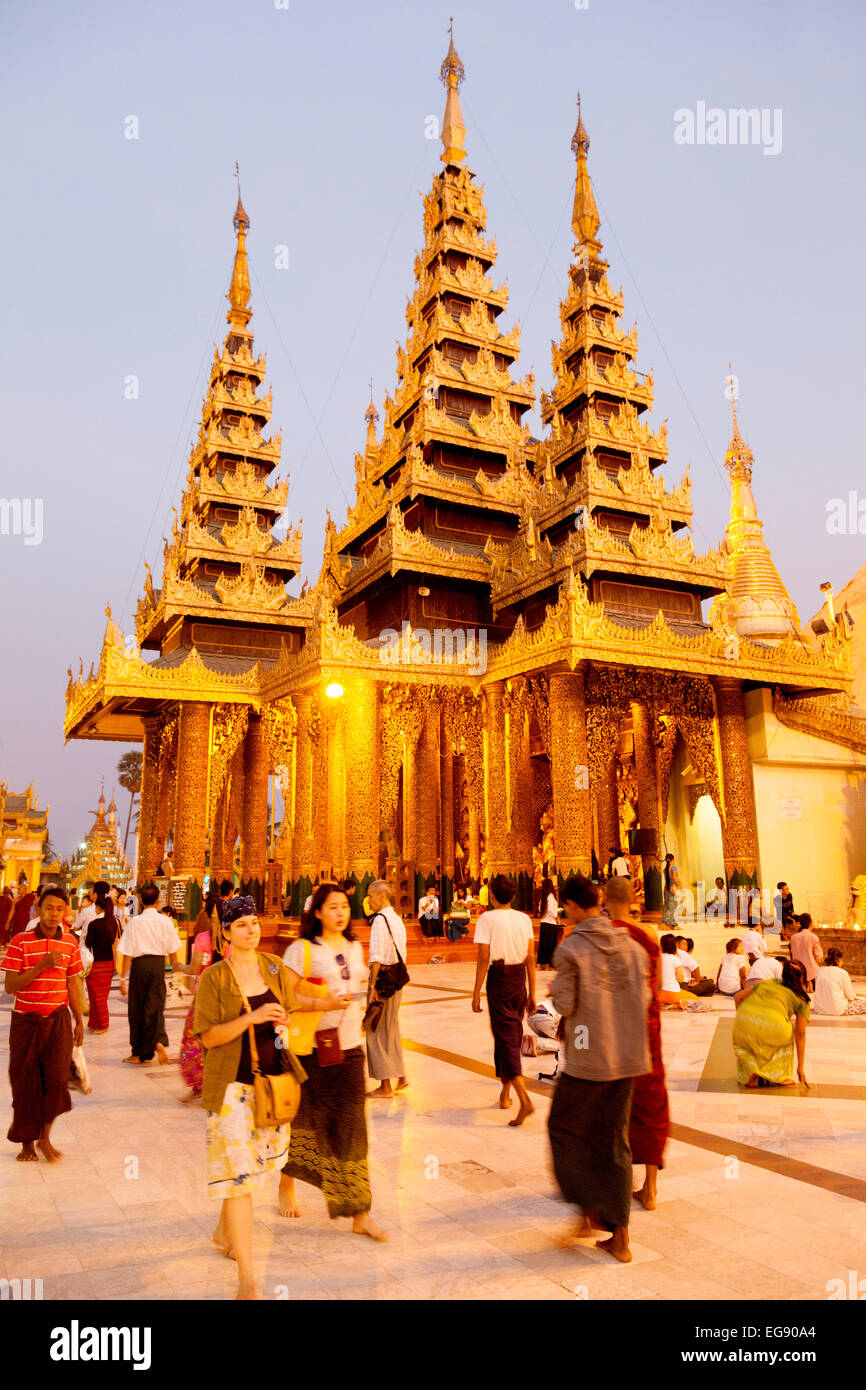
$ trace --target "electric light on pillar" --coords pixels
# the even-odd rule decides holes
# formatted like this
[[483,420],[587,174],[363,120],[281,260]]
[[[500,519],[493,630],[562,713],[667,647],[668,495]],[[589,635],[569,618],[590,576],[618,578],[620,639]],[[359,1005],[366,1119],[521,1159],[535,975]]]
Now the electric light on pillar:
[[339,682],[330,682],[326,688],[325,693],[328,698],[334,699],[338,699],[342,697],[344,693],[344,688]]

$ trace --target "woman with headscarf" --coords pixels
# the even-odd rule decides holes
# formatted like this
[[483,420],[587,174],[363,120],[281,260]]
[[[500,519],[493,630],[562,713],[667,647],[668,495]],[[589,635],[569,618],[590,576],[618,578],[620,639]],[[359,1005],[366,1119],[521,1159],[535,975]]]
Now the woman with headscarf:
[[[324,883],[315,890],[310,911],[303,916],[300,939],[287,948],[284,959],[294,991],[321,1012],[315,1049],[301,1058],[309,1079],[302,1089],[300,1108],[293,1124],[290,1147],[280,1183],[280,1212],[285,1217],[300,1216],[295,1194],[296,1179],[321,1189],[331,1218],[352,1217],[352,1231],[382,1242],[389,1238],[372,1219],[365,1106],[366,1096],[360,1001],[366,998],[367,976],[362,945],[353,936],[349,895],[335,883]],[[325,985],[330,992],[328,1000],[318,999],[310,992]]]
[[[312,1008],[314,1001],[297,999],[287,970],[278,958],[258,950],[261,932],[253,897],[236,895],[225,908],[221,928],[224,958],[203,970],[195,1002],[194,1031],[200,1037],[204,1052],[202,1103],[207,1112],[208,1195],[223,1202],[213,1240],[220,1250],[237,1261],[239,1281],[238,1299],[257,1299],[252,1259],[252,1191],[261,1185],[264,1176],[285,1162],[289,1141],[289,1124],[258,1127],[256,1118],[253,1065],[266,1077],[292,1069],[300,1082],[305,1074],[289,1050],[286,1030],[292,1011]],[[255,1056],[249,1035],[252,1027],[255,1038]]]

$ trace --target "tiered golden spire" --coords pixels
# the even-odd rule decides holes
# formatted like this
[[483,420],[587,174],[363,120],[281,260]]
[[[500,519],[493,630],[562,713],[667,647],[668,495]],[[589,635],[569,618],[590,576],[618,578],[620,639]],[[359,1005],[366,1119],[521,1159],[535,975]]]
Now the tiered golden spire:
[[233,221],[233,225],[237,238],[237,244],[228,296],[231,307],[227,315],[227,321],[234,326],[245,329],[253,313],[249,308],[251,289],[246,248],[246,236],[251,222],[242,204],[239,177],[239,169],[236,163],[236,176],[238,187],[238,199]]
[[725,532],[725,549],[727,553],[727,595],[721,602],[723,615],[742,635],[759,640],[779,640],[789,633],[799,631],[799,616],[786,588],[779,575],[764,537],[751,485],[754,456],[743,438],[737,417],[736,402],[732,393],[732,437],[724,458],[732,487],[730,520]]
[[373,398],[373,384],[371,379],[370,386],[371,395],[369,404],[364,416],[367,423],[367,432],[365,448],[365,454],[374,454],[377,446],[377,436],[376,432],[379,419],[379,415],[376,409]]
[[578,92],[578,123],[572,140],[571,147],[577,159],[577,167],[572,220],[572,225],[578,245],[587,247],[594,260],[601,249],[601,244],[596,238],[600,221],[587,165],[587,159],[590,142],[582,120],[580,96]]
[[449,49],[440,71],[440,77],[447,90],[446,104],[441,137],[443,145],[442,161],[447,165],[459,165],[467,157],[464,145],[466,131],[463,121],[458,89],[465,76],[465,70],[453,44],[453,17],[449,26],[450,41]]

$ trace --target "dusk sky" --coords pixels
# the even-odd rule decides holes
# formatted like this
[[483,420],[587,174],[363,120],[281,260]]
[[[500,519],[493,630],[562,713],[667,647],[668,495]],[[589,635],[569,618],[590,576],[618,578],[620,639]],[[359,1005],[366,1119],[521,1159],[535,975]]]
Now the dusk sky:
[[[866,498],[861,428],[864,374],[863,7],[851,3],[681,3],[470,0],[450,5],[249,0],[7,5],[5,9],[3,287],[4,315],[2,498],[42,503],[42,543],[0,534],[4,661],[0,700],[0,776],[14,792],[34,781],[57,850],[67,856],[89,826],[102,776],[109,796],[124,744],[62,741],[66,667],[98,662],[107,604],[129,633],[148,560],[160,584],[162,544],[180,497],[214,343],[225,336],[237,159],[248,217],[256,348],[267,353],[292,525],[304,517],[304,578],[318,577],[326,506],[340,526],[354,491],[353,453],[363,446],[370,377],[377,406],[395,385],[395,340],[405,341],[405,306],[422,237],[421,199],[439,165],[441,143],[424,135],[445,106],[440,74],[450,12],[466,78],[461,90],[469,165],[484,186],[489,228],[500,253],[492,277],[510,286],[503,326],[522,325],[519,375],[534,367],[538,390],[551,387],[550,349],[571,256],[576,94],[580,88],[609,279],[625,291],[625,327],[639,326],[638,368],[655,372],[655,421],[669,420],[669,486],[691,465],[697,551],[719,544],[727,519],[728,361],[739,379],[741,428],[755,455],[754,492],[776,564],[805,622],[820,605],[819,582],[842,586],[866,559],[864,535],[829,535],[826,522],[833,498]],[[766,135],[756,144],[696,143],[706,111],[741,107],[764,110]],[[694,112],[696,144],[676,143],[687,123],[680,113]],[[138,377],[139,399],[125,399],[124,382]],[[275,267],[278,246],[288,246],[288,270]]]

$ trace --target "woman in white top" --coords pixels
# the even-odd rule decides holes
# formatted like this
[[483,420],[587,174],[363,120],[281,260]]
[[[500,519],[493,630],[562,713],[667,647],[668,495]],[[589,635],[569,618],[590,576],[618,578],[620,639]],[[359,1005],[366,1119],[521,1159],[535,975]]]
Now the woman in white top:
[[733,937],[726,944],[726,953],[719,967],[716,980],[716,986],[719,992],[731,997],[745,987],[748,969],[742,942],[739,937]]
[[663,1007],[686,1009],[697,1009],[701,1008],[700,1001],[694,996],[681,988],[687,974],[678,957],[675,935],[668,933],[660,938],[662,983],[658,998]]
[[563,932],[558,923],[558,904],[552,881],[549,877],[544,877],[541,887],[540,898],[541,917],[537,956],[537,966],[541,969],[551,968],[554,951]]
[[[282,1171],[280,1186],[280,1212],[285,1217],[300,1216],[295,1194],[295,1179],[317,1186],[325,1197],[330,1217],[352,1216],[353,1231],[381,1241],[389,1238],[372,1220],[365,1107],[365,1081],[360,1002],[366,996],[367,975],[363,951],[350,926],[351,910],[347,892],[336,884],[325,883],[315,890],[310,912],[302,918],[301,939],[289,946],[283,958],[297,995],[317,997],[317,989],[324,984],[331,995],[342,995],[341,1007],[320,1015],[316,1049],[301,1060],[308,1079],[302,1087],[300,1107],[292,1126],[288,1160]],[[307,968],[305,944],[309,944],[309,964]]]
[[826,954],[826,962],[818,968],[812,1004],[812,1012],[816,1014],[838,1016],[866,1015],[866,1000],[855,993],[849,973],[841,967],[842,953],[838,947],[830,947]]

